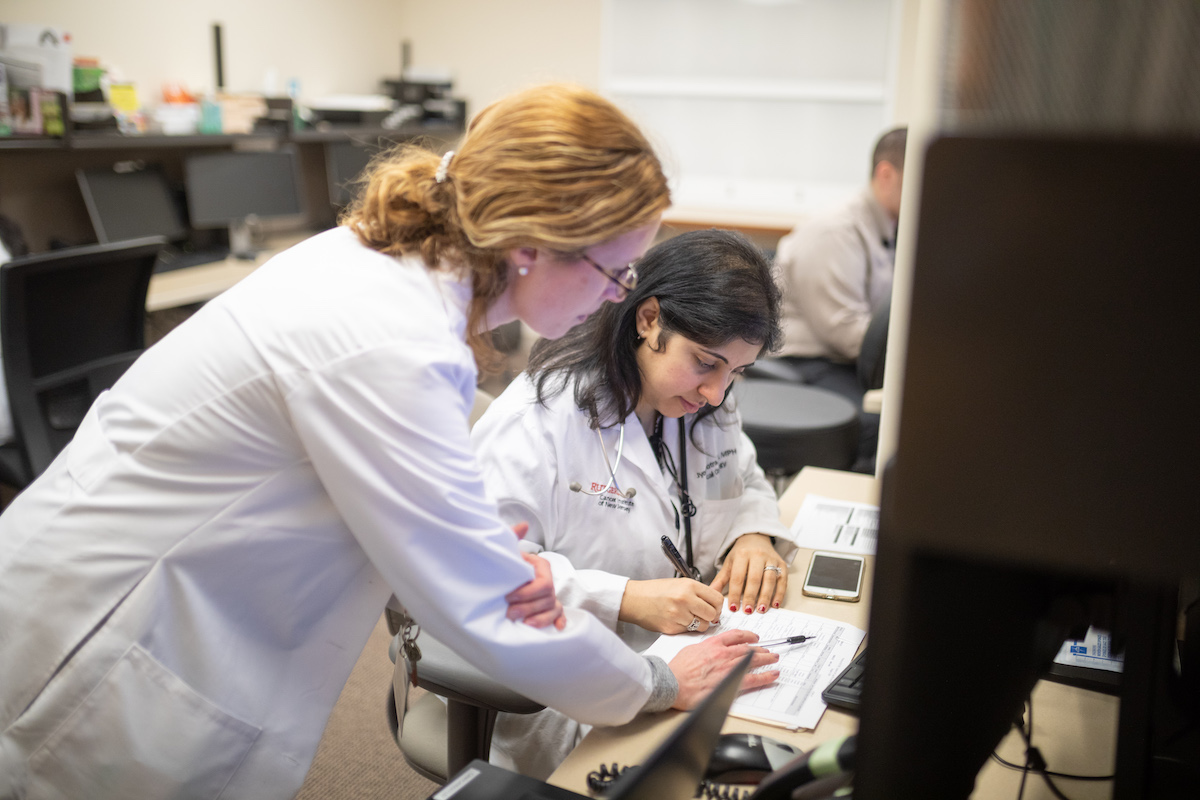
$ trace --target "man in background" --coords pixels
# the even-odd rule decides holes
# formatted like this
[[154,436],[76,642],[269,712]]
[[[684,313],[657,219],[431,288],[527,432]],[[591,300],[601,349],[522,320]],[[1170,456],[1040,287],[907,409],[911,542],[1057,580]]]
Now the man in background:
[[779,353],[805,384],[826,388],[846,397],[859,408],[862,427],[859,456],[855,469],[872,470],[878,435],[878,415],[861,413],[864,388],[859,379],[857,364],[864,336],[873,315],[890,304],[907,131],[903,126],[884,133],[874,147],[869,185],[842,207],[804,222],[780,241],[776,259],[783,291],[783,318],[784,344]]

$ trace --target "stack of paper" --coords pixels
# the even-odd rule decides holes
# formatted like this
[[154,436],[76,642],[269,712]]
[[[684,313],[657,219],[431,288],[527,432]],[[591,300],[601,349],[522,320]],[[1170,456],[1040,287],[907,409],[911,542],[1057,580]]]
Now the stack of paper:
[[799,644],[770,648],[781,656],[779,662],[763,669],[779,669],[782,673],[776,682],[768,686],[740,695],[731,708],[732,715],[790,729],[815,727],[826,707],[820,693],[849,663],[865,636],[865,632],[850,625],[807,614],[780,609],[770,610],[764,614],[736,612],[723,608],[720,624],[703,633],[664,635],[645,651],[645,655],[656,655],[669,662],[682,648],[731,629],[749,630],[758,634],[761,642],[803,634],[816,638]]
[[802,505],[791,527],[796,536],[796,545],[813,549],[871,555],[875,553],[879,521],[879,506],[833,499],[809,494]]

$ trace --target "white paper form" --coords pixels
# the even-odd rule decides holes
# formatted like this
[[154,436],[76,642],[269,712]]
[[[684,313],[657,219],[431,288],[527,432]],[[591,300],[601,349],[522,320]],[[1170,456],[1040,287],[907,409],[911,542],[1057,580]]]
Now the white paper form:
[[1123,672],[1123,654],[1114,654],[1111,650],[1111,636],[1108,632],[1090,626],[1083,640],[1066,640],[1054,660],[1058,664],[1117,672]]
[[869,555],[875,554],[879,521],[879,506],[833,499],[811,494],[806,497],[791,526],[791,530],[796,534],[796,545],[813,549]]
[[723,608],[720,623],[703,633],[663,635],[643,654],[658,656],[669,662],[682,648],[727,630],[740,629],[753,631],[764,641],[799,635],[816,636],[814,640],[794,645],[774,647],[770,650],[781,655],[778,663],[759,669],[780,669],[780,677],[772,685],[739,695],[730,711],[732,715],[790,729],[815,728],[826,707],[820,694],[849,663],[865,636],[865,632],[850,625],[807,614],[781,609],[772,609],[764,614],[736,612]]

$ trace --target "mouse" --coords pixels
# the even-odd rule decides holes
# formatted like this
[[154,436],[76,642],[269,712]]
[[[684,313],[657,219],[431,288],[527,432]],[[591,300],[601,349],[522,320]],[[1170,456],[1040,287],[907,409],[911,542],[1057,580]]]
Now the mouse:
[[800,749],[769,738],[747,733],[729,733],[720,736],[712,754],[704,778],[708,780],[722,783],[757,784],[768,774],[778,769],[802,754]]

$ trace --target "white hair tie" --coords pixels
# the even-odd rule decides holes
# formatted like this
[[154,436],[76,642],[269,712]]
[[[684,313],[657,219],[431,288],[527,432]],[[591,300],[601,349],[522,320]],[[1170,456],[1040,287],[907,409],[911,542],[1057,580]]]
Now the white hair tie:
[[451,150],[446,152],[442,158],[438,168],[435,174],[435,179],[437,183],[442,184],[447,178],[447,173],[449,165],[456,152]]

